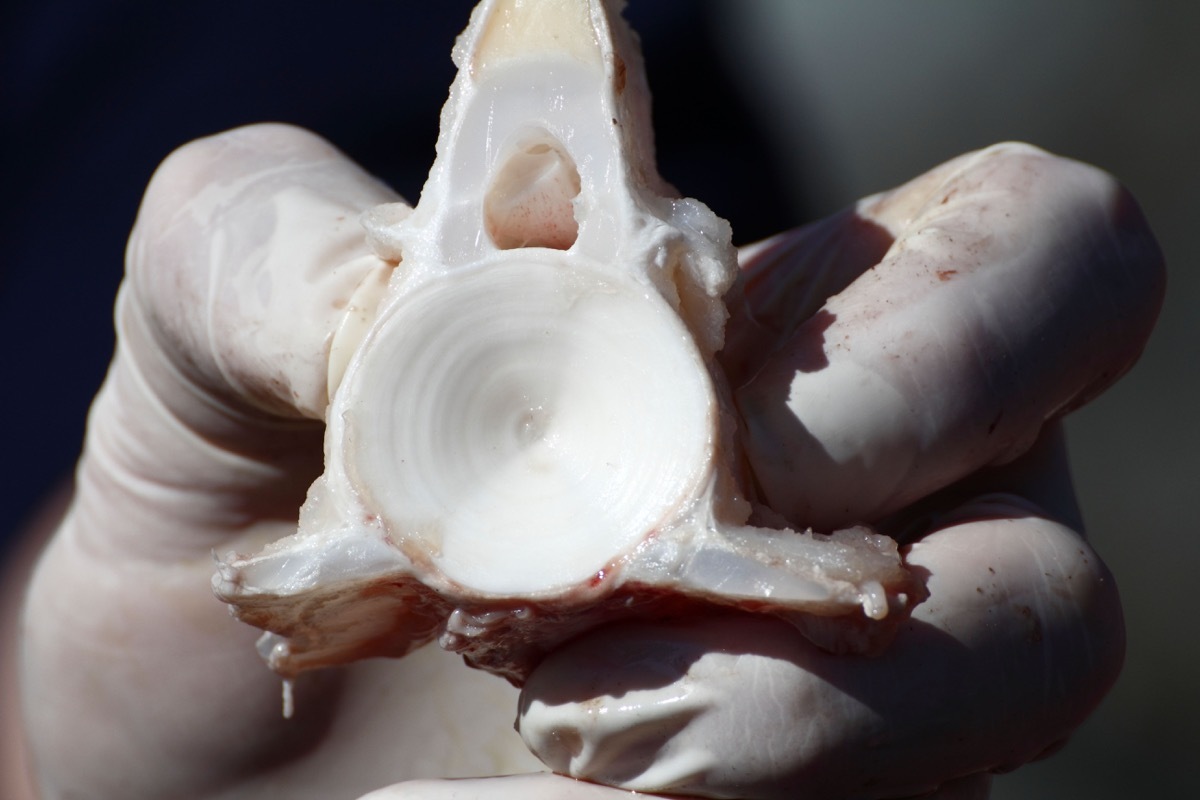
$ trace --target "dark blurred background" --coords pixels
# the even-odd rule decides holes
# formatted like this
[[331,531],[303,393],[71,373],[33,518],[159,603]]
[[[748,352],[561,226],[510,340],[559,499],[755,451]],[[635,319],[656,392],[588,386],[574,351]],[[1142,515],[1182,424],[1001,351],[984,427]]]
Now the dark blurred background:
[[[731,222],[743,243],[835,211],[861,195],[888,188],[963,151],[1014,138],[1105,167],[1132,188],[1161,238],[1171,270],[1167,306],[1144,360],[1116,389],[1069,419],[1077,484],[1093,541],[1117,575],[1127,610],[1129,649],[1125,673],[1111,696],[1060,755],[997,780],[995,798],[1191,796],[1195,786],[1185,765],[1200,736],[1200,693],[1190,678],[1200,650],[1186,587],[1200,561],[1186,501],[1199,482],[1200,343],[1190,306],[1200,298],[1187,247],[1190,220],[1200,209],[1200,5],[1129,0],[930,0],[908,3],[848,3],[831,0],[634,0],[628,13],[643,39],[655,106],[661,172],[685,194],[701,198]],[[454,72],[448,50],[470,11],[470,0],[301,2],[8,0],[0,28],[0,406],[7,423],[0,474],[0,559],[20,522],[77,457],[87,408],[112,352],[111,305],[121,273],[123,247],[143,188],[157,163],[180,143],[233,126],[274,119],[317,130],[415,202],[432,158],[439,110]]]

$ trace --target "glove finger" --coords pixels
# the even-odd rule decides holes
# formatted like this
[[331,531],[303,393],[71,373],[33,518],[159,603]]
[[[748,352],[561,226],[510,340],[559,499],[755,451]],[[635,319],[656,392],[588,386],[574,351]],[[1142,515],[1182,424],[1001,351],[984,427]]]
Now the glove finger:
[[148,330],[198,388],[236,406],[255,405],[278,415],[321,419],[325,408],[330,339],[347,314],[348,301],[369,272],[389,267],[370,251],[357,216],[375,205],[398,201],[398,197],[320,137],[286,125],[254,125],[192,142],[165,159],[150,183],[130,239],[127,256],[128,312],[144,317]]
[[[118,351],[91,413],[71,509],[39,562],[25,602],[23,659],[27,730],[43,789],[50,794],[199,796],[313,750],[331,725],[340,678],[331,672],[298,683],[298,720],[281,720],[278,680],[262,667],[252,645],[257,632],[237,623],[211,595],[212,549],[252,549],[293,529],[304,492],[321,469],[321,426],[330,339],[351,307],[356,288],[373,272],[391,268],[367,251],[355,218],[363,208],[396,198],[321,139],[298,129],[272,125],[241,129],[187,145],[165,160],[150,184],[130,242],[126,278],[118,300]],[[150,751],[162,758],[130,758]]]
[[916,607],[888,650],[878,658],[836,656],[817,649],[784,622],[761,615],[728,615],[715,618],[620,624],[583,637],[547,658],[526,684],[520,706],[519,729],[528,746],[553,770],[630,789],[721,797],[767,798],[919,795],[959,776],[1015,767],[1055,748],[1090,712],[1117,677],[1125,648],[1121,610],[1111,575],[1079,534],[1018,495],[995,493],[974,498],[943,514],[907,554],[908,565],[925,575],[929,597]]
[[[1011,460],[1031,446],[1045,422],[1089,400],[1130,368],[1142,350],[1162,301],[1162,256],[1140,212],[1125,191],[1101,171],[1020,145],[1002,145],[961,158],[893,192],[869,198],[825,226],[799,232],[792,243],[781,242],[750,252],[743,309],[733,315],[728,363],[747,362],[730,370],[747,378],[734,394],[745,423],[742,440],[763,501],[795,525],[831,528],[888,514],[988,464]],[[812,308],[826,291],[839,291],[818,310]]]
[[[119,502],[139,512],[122,526],[100,525],[98,535],[125,551],[163,541],[194,548],[196,555],[239,544],[232,540],[264,518],[293,523],[306,488],[320,471],[320,420],[325,410],[330,341],[347,316],[363,312],[351,303],[359,286],[392,267],[369,252],[356,217],[363,209],[396,197],[318,136],[289,126],[265,125],[239,129],[185,145],[163,162],[149,185],[128,248],[127,277],[117,304],[118,353],[94,407],[81,475],[79,503],[87,503],[92,483],[105,487],[99,504]],[[112,515],[87,514],[100,522]]]

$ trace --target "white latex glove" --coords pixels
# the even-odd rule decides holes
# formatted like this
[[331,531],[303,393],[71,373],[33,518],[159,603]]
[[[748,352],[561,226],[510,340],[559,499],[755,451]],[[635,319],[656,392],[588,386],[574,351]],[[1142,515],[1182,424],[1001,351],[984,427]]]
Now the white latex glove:
[[[986,778],[963,777],[1026,762],[1068,735],[1115,680],[1123,650],[1121,613],[1112,579],[1081,537],[1055,419],[1128,370],[1144,343],[1162,295],[1161,257],[1137,209],[1107,175],[1027,148],[1006,147],[963,158],[852,211],[748,251],[746,292],[735,299],[725,362],[745,414],[747,452],[763,495],[784,517],[823,524],[868,519],[913,543],[908,562],[927,573],[929,593],[886,654],[876,659],[830,656],[772,619],[724,614],[679,625],[624,624],[594,632],[559,650],[535,671],[520,700],[520,734],[551,767],[626,787],[745,797],[895,797],[943,786],[945,798],[986,791]],[[254,631],[233,621],[210,593],[211,551],[248,551],[291,530],[306,487],[319,474],[328,348],[360,282],[385,265],[366,251],[357,213],[395,197],[321,140],[290,127],[256,126],[193,143],[170,156],[153,178],[133,232],[118,310],[118,353],[93,409],[73,503],[31,581],[24,618],[22,697],[25,731],[45,798],[349,798],[408,779],[538,770],[511,726],[517,691],[435,650],[301,677],[296,687],[296,719],[281,719],[278,680],[257,660]],[[410,782],[379,790],[372,798],[596,798],[625,792],[544,775],[461,782]]]
[[1003,145],[956,159],[892,192],[865,199],[848,212],[747,250],[744,298],[736,300],[724,357],[747,431],[743,442],[767,504],[790,520],[832,527],[867,518],[907,543],[906,562],[924,576],[929,594],[881,658],[830,656],[772,619],[733,615],[686,625],[620,625],[568,645],[545,661],[524,688],[519,727],[532,749],[557,771],[628,787],[736,797],[900,797],[940,790],[941,797],[986,796],[989,772],[1011,769],[1057,748],[1102,698],[1118,674],[1125,646],[1121,610],[1113,578],[1082,536],[1058,417],[1095,396],[1133,365],[1148,335],[1163,294],[1162,258],[1133,200],[1100,171],[1019,145]]

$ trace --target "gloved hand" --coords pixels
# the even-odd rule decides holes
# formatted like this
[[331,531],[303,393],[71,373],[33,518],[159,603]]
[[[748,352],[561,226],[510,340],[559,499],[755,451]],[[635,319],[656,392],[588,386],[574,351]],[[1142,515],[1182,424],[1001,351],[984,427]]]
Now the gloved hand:
[[[305,490],[319,473],[329,340],[348,314],[355,286],[384,264],[368,251],[356,218],[365,208],[398,199],[323,141],[290,127],[256,126],[191,143],[166,160],[149,186],[128,249],[127,277],[118,299],[118,352],[93,409],[73,502],[33,576],[24,613],[22,706],[37,778],[45,797],[350,797],[411,778],[529,772],[540,768],[510,727],[515,708],[524,741],[554,769],[631,788],[738,797],[898,797],[944,786],[945,794],[986,790],[986,773],[1032,760],[1069,735],[1115,680],[1124,650],[1121,611],[1111,576],[1082,538],[1057,419],[1107,386],[1137,359],[1163,292],[1160,254],[1137,208],[1107,175],[1018,145],[968,155],[848,212],[744,251],[746,282],[734,298],[724,361],[743,415],[745,452],[765,501],[786,518],[823,527],[867,519],[908,543],[907,562],[926,579],[929,594],[882,657],[829,656],[776,620],[728,613],[679,625],[624,623],[587,634],[555,652],[534,672],[523,694],[435,649],[300,677],[294,720],[281,719],[278,680],[257,660],[254,631],[232,620],[209,591],[213,550],[248,552],[292,530]],[[413,781],[381,789],[371,797],[583,798],[626,795],[623,791],[540,775],[461,782]]]

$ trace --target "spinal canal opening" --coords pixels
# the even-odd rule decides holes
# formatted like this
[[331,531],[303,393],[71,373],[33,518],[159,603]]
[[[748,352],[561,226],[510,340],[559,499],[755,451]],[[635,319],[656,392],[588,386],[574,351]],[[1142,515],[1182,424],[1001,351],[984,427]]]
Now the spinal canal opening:
[[575,243],[579,229],[574,203],[582,188],[577,167],[561,143],[546,131],[535,130],[524,133],[499,162],[484,199],[484,217],[487,233],[497,248],[503,250],[526,247],[542,247],[560,250],[567,250]]
[[386,403],[346,411],[348,466],[394,538],[425,554],[447,578],[478,593],[533,595],[584,581],[641,542],[649,532],[671,524],[700,493],[712,461],[715,399],[708,372],[684,326],[665,301],[629,278],[533,258],[504,260],[420,288],[395,307],[349,379],[361,381],[359,397],[388,398]]

